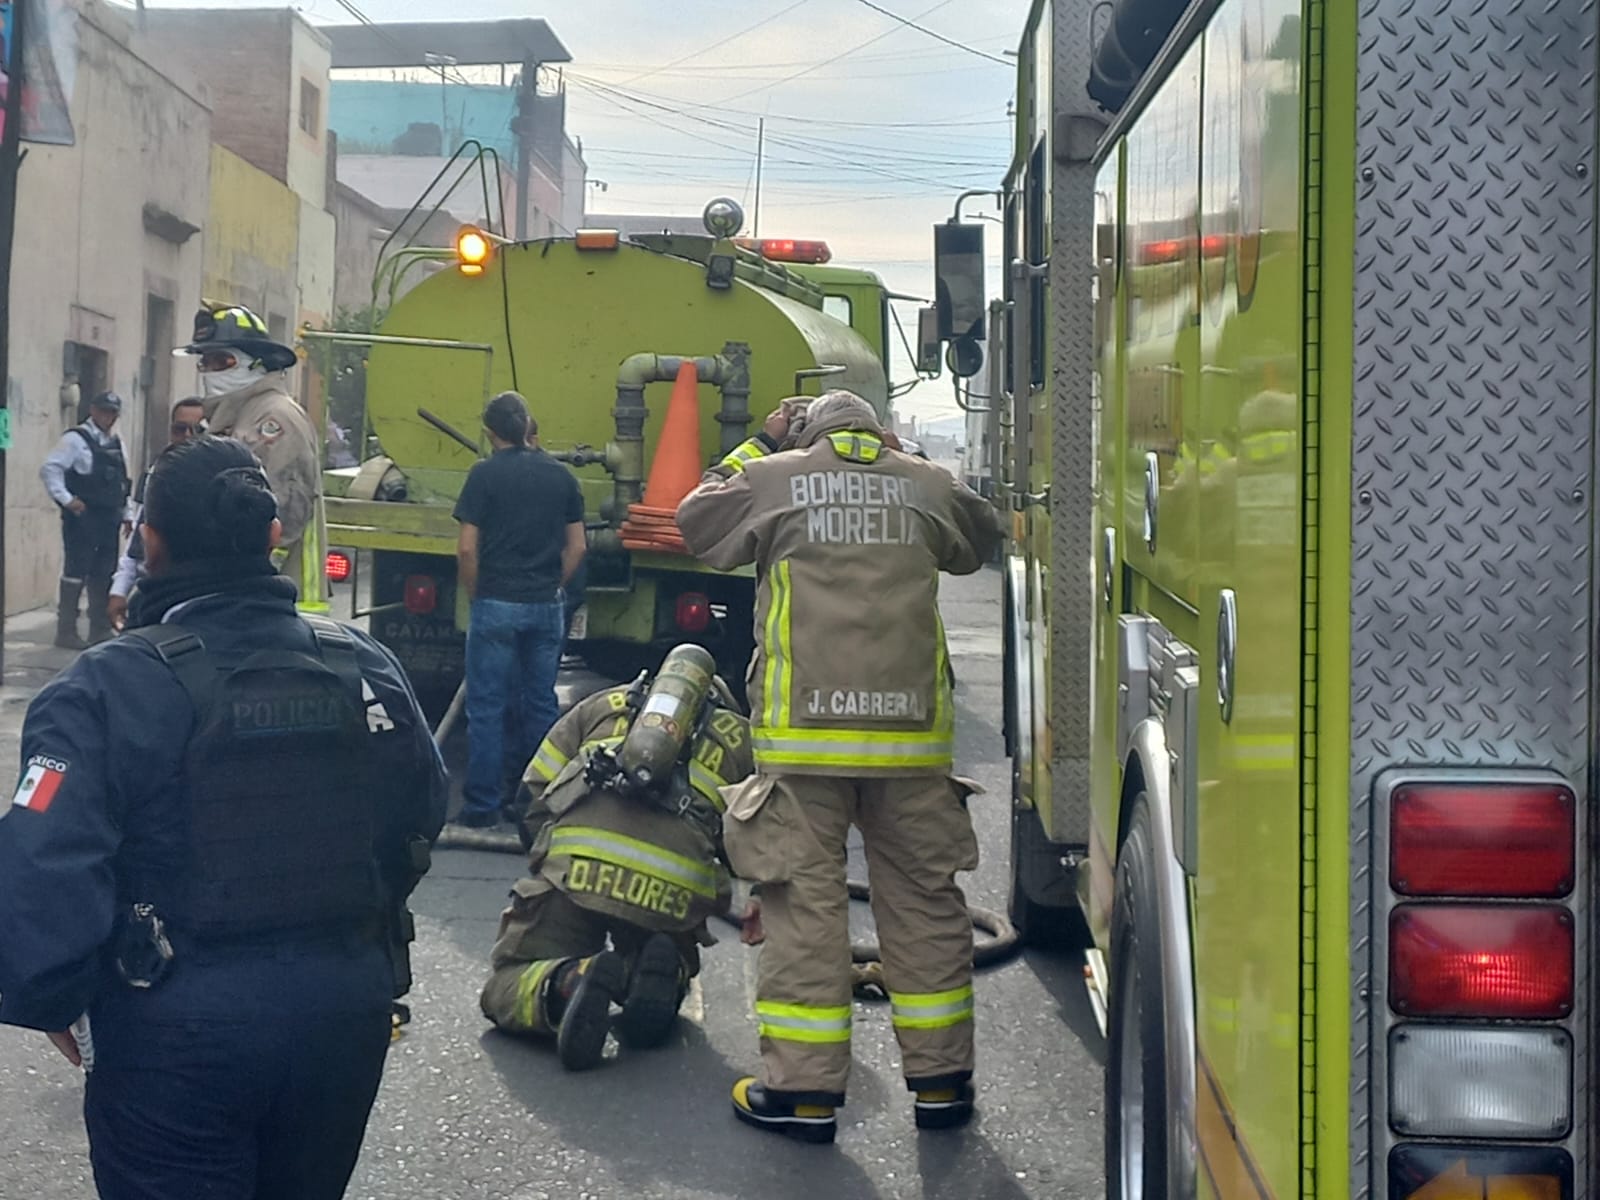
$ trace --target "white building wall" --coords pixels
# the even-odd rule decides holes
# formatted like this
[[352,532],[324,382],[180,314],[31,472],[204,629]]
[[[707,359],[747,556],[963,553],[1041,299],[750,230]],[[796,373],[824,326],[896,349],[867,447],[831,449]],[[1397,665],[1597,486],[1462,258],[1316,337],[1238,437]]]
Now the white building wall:
[[127,19],[95,0],[86,0],[82,19],[72,115],[78,144],[71,147],[31,146],[20,176],[11,301],[10,399],[14,432],[6,480],[6,612],[22,611],[53,600],[61,556],[59,513],[38,479],[38,468],[76,414],[62,409],[61,394],[66,343],[79,342],[105,353],[106,383],[127,402],[120,428],[134,468],[142,463],[150,429],[164,429],[175,384],[187,388],[193,380],[176,381],[170,349],[186,337],[199,301],[203,234],[183,235],[184,224],[197,230],[207,219],[211,114],[203,102],[161,74],[146,57]]

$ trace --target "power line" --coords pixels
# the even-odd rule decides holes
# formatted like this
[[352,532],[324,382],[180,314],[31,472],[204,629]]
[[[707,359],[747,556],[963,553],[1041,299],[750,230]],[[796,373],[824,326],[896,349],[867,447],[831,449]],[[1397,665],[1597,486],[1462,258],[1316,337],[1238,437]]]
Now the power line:
[[650,69],[621,82],[628,84],[680,65],[708,52],[738,39],[755,30],[768,24],[806,4],[810,0],[795,0],[795,2],[759,21],[721,39],[670,62],[661,67]]
[[880,5],[871,0],[859,0],[863,5],[904,25],[949,46],[1007,67],[1014,66],[1007,59],[992,55],[968,45],[956,41],[919,24],[914,20],[903,17]]
[[[894,27],[825,59],[786,76],[774,83],[759,86],[722,99],[719,103],[724,105],[757,93],[775,88],[802,77],[851,55],[899,31],[899,27]],[[918,14],[916,19],[922,19],[949,5],[954,0],[939,0],[933,6]]]

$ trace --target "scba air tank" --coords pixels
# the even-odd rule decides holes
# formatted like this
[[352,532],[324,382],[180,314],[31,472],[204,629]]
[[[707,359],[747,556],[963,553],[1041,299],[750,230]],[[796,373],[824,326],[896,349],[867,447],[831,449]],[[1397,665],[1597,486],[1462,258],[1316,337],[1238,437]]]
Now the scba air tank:
[[665,657],[618,752],[618,764],[629,782],[644,789],[667,779],[696,728],[712,686],[715,664],[712,655],[698,645],[686,644],[676,647]]

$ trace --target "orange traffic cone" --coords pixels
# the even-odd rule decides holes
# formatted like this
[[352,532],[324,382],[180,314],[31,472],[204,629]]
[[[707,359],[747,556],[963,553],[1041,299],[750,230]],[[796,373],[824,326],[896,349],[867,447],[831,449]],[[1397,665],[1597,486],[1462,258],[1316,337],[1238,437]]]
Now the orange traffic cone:
[[623,545],[629,549],[687,553],[674,519],[678,504],[698,484],[700,477],[698,376],[696,364],[690,359],[681,363],[656,449],[642,502],[631,506],[621,530]]

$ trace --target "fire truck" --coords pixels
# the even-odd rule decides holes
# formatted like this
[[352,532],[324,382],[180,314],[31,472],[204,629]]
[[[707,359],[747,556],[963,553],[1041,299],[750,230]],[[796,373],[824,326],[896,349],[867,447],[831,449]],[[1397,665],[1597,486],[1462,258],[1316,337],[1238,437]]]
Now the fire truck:
[[1030,938],[1087,930],[1086,977],[1108,1032],[1106,1160],[1111,1196],[1413,1200],[1564,1200],[1596,1194],[1593,873],[1596,95],[1595,0],[1037,0],[1020,44],[1015,154],[1003,184],[1005,294],[987,306],[970,288],[974,224],[939,230],[940,323],[964,372],[987,354],[997,496],[1014,525],[1004,572],[1008,747],[1015,761],[1012,912]]

